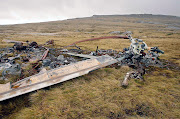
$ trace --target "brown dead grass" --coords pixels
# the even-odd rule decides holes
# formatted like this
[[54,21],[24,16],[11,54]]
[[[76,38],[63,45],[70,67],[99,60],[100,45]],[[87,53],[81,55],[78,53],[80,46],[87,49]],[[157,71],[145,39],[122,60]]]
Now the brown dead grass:
[[[119,85],[127,71],[132,70],[126,67],[122,67],[117,69],[113,68],[103,68],[81,77],[47,88],[39,90],[33,93],[8,100],[0,103],[1,117],[10,118],[66,118],[70,119],[75,118],[96,118],[100,119],[109,118],[174,118],[180,118],[179,110],[180,112],[180,89],[179,84],[180,75],[179,70],[169,69],[149,68],[149,70],[155,70],[145,75],[145,83],[138,80],[130,80],[129,85],[125,90]],[[133,32],[133,37],[141,38],[150,46],[156,46],[165,51],[165,54],[160,57],[161,59],[168,60],[174,63],[177,63],[176,66],[180,66],[180,53],[179,49],[180,43],[180,30],[173,30],[165,29],[166,25],[163,25],[136,23],[136,21],[143,20],[148,20],[144,18],[124,17],[103,17],[101,18],[87,18],[53,22],[47,23],[31,24],[8,26],[0,26],[1,31],[7,31],[11,32],[4,35],[0,36],[0,40],[8,37],[9,39],[23,41],[29,40],[38,42],[39,44],[43,44],[50,39],[55,40],[56,46],[54,47],[63,47],[76,41],[94,37],[109,36],[111,31],[121,31],[123,32],[127,30]],[[103,40],[88,42],[77,44],[84,49],[95,50],[97,45],[103,49],[113,49],[121,51],[124,48],[130,45],[129,41],[124,39],[105,39]],[[149,21],[168,23],[175,23],[180,24],[178,19],[148,18]],[[18,33],[27,33],[29,32],[59,33],[57,36],[45,36],[37,35],[15,34]],[[2,48],[12,44],[1,43]]]

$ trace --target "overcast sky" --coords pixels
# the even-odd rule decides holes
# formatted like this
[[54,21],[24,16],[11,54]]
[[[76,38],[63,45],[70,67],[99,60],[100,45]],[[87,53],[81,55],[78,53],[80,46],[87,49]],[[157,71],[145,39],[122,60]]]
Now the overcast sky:
[[62,20],[71,18],[82,17],[86,17],[94,15],[102,15],[123,14],[142,14],[146,13],[151,14],[162,14],[169,15],[180,16],[180,0],[0,0],[0,24],[15,24],[22,23],[41,22],[45,21]]

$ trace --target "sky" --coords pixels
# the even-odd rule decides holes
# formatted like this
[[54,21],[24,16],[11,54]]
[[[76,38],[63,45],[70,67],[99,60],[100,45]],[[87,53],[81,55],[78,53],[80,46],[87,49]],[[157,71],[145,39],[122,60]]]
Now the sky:
[[73,18],[85,17],[89,17],[93,15],[114,15],[114,14],[118,15],[127,14],[160,14],[167,15],[180,16],[180,0],[0,0],[0,25],[11,24],[17,24],[26,23],[39,22],[50,21],[63,20]]

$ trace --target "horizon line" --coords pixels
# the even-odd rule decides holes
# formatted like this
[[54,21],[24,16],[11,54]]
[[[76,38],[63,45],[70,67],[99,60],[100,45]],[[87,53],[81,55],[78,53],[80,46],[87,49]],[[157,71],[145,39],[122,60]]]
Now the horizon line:
[[16,25],[31,24],[42,23],[51,22],[60,21],[71,20],[75,19],[88,18],[95,16],[121,16],[136,15],[151,15],[158,16],[159,15],[164,16],[175,17],[179,18],[180,16],[171,15],[163,14],[151,14],[146,13],[142,14],[111,14],[113,15],[109,14],[103,14],[105,15],[101,14],[96,14],[98,15],[95,14],[91,16],[85,17],[86,16],[82,17],[68,18],[56,20],[43,21],[37,22],[38,21],[32,22],[19,23],[5,24],[0,24],[0,26],[5,26]]

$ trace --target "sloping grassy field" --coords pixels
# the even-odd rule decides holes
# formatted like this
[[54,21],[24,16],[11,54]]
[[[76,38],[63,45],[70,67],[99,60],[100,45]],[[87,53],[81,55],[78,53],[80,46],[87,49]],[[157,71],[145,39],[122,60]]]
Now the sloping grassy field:
[[[9,39],[23,41],[35,41],[42,44],[51,39],[55,40],[55,47],[63,47],[76,41],[89,38],[115,35],[108,33],[112,31],[119,31],[123,32],[128,31],[132,31],[135,38],[140,38],[146,42],[148,46],[157,46],[166,52],[160,58],[167,67],[162,69],[153,67],[148,68],[145,77],[145,82],[137,80],[131,79],[127,88],[124,88],[120,86],[125,74],[132,69],[127,67],[111,68],[108,67],[97,70],[86,75],[72,80],[43,89],[21,96],[1,102],[0,103],[0,117],[13,119],[32,118],[66,118],[70,119],[77,118],[75,119],[88,118],[106,119],[141,118],[180,118],[180,29],[180,18],[167,16],[135,15],[131,15],[127,16],[96,16],[87,18],[64,20],[66,21],[59,21],[29,24],[0,26],[0,47],[12,46],[14,44],[8,44],[1,41],[4,39]],[[97,45],[101,49],[114,49],[120,51],[124,48],[130,45],[129,41],[125,39],[105,39],[103,40],[87,42],[78,44],[82,49],[95,50]]]

